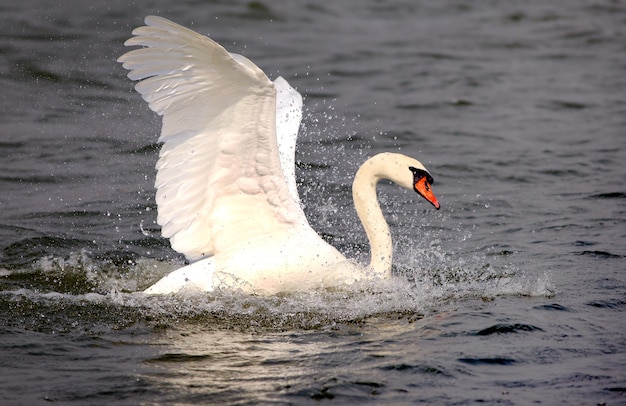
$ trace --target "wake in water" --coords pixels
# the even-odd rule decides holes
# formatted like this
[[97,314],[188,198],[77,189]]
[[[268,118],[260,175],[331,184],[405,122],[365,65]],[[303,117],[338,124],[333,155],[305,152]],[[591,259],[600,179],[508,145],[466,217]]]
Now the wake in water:
[[[115,328],[125,328],[134,324],[147,322],[155,326],[165,326],[182,321],[198,321],[223,328],[302,329],[319,328],[341,322],[364,320],[370,317],[398,314],[419,318],[425,315],[453,309],[465,300],[491,300],[502,295],[551,296],[554,291],[547,276],[520,269],[512,264],[503,264],[496,258],[489,258],[476,254],[472,256],[446,254],[436,238],[431,235],[419,241],[434,241],[429,247],[420,247],[404,238],[399,238],[393,278],[361,282],[341,288],[282,294],[267,297],[246,294],[240,291],[223,289],[210,293],[189,292],[182,294],[147,296],[138,292],[182,263],[141,257],[121,265],[110,259],[96,259],[86,251],[72,254],[68,257],[52,256],[41,258],[28,268],[1,270],[2,291],[0,297],[4,309],[4,325],[11,325],[19,314],[32,324],[65,330],[96,323]],[[37,321],[36,314],[57,314],[56,323]],[[461,241],[471,239],[459,232]]]

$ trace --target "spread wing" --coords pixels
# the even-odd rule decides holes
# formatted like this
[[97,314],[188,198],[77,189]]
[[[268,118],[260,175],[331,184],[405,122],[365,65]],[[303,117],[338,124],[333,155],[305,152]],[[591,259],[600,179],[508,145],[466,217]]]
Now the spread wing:
[[[294,226],[308,225],[300,207],[293,174],[295,142],[301,116],[301,97],[280,77],[275,86],[260,69],[243,56],[229,53],[211,39],[160,17],[150,16],[145,19],[146,26],[136,28],[125,46],[144,46],[126,53],[118,59],[129,72],[128,77],[139,82],[135,87],[156,113],[164,117],[160,139],[163,144],[157,164],[156,199],[163,236],[170,239],[172,247],[193,261],[257,241],[294,232]],[[283,125],[279,131],[293,148],[285,153],[282,167],[279,157],[276,124],[277,117]],[[282,169],[289,173],[287,181]]]

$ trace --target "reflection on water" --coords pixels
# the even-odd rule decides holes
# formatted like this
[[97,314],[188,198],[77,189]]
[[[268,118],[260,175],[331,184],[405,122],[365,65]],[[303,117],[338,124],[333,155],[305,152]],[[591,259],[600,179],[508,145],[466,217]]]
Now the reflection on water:
[[397,348],[396,337],[406,332],[407,323],[411,323],[417,319],[400,315],[396,324],[387,321],[381,324],[364,322],[338,323],[313,331],[275,333],[270,335],[258,335],[240,332],[200,330],[191,332],[177,329],[168,331],[159,341],[166,348],[166,352],[145,362],[158,366],[158,370],[150,374],[150,379],[155,379],[155,386],[168,393],[185,394],[181,401],[195,400],[226,399],[231,403],[253,398],[257,401],[275,401],[280,397],[299,399],[331,399],[338,396],[357,399],[375,394],[389,384],[384,370],[391,368],[387,365]]

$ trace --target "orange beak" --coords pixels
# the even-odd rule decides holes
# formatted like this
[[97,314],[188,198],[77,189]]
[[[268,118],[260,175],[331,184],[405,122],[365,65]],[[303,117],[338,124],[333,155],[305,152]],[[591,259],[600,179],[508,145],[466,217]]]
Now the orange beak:
[[429,202],[438,210],[440,209],[440,205],[437,199],[432,191],[431,186],[428,182],[427,177],[423,176],[415,183],[414,188],[416,192],[417,192]]

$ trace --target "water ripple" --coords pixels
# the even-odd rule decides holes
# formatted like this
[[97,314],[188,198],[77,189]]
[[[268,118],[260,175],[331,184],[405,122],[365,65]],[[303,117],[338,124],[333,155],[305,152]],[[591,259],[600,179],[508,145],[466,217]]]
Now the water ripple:
[[538,327],[532,325],[522,324],[515,324],[497,324],[484,329],[478,331],[474,333],[474,335],[481,336],[486,336],[494,334],[504,334],[524,332],[545,331]]

